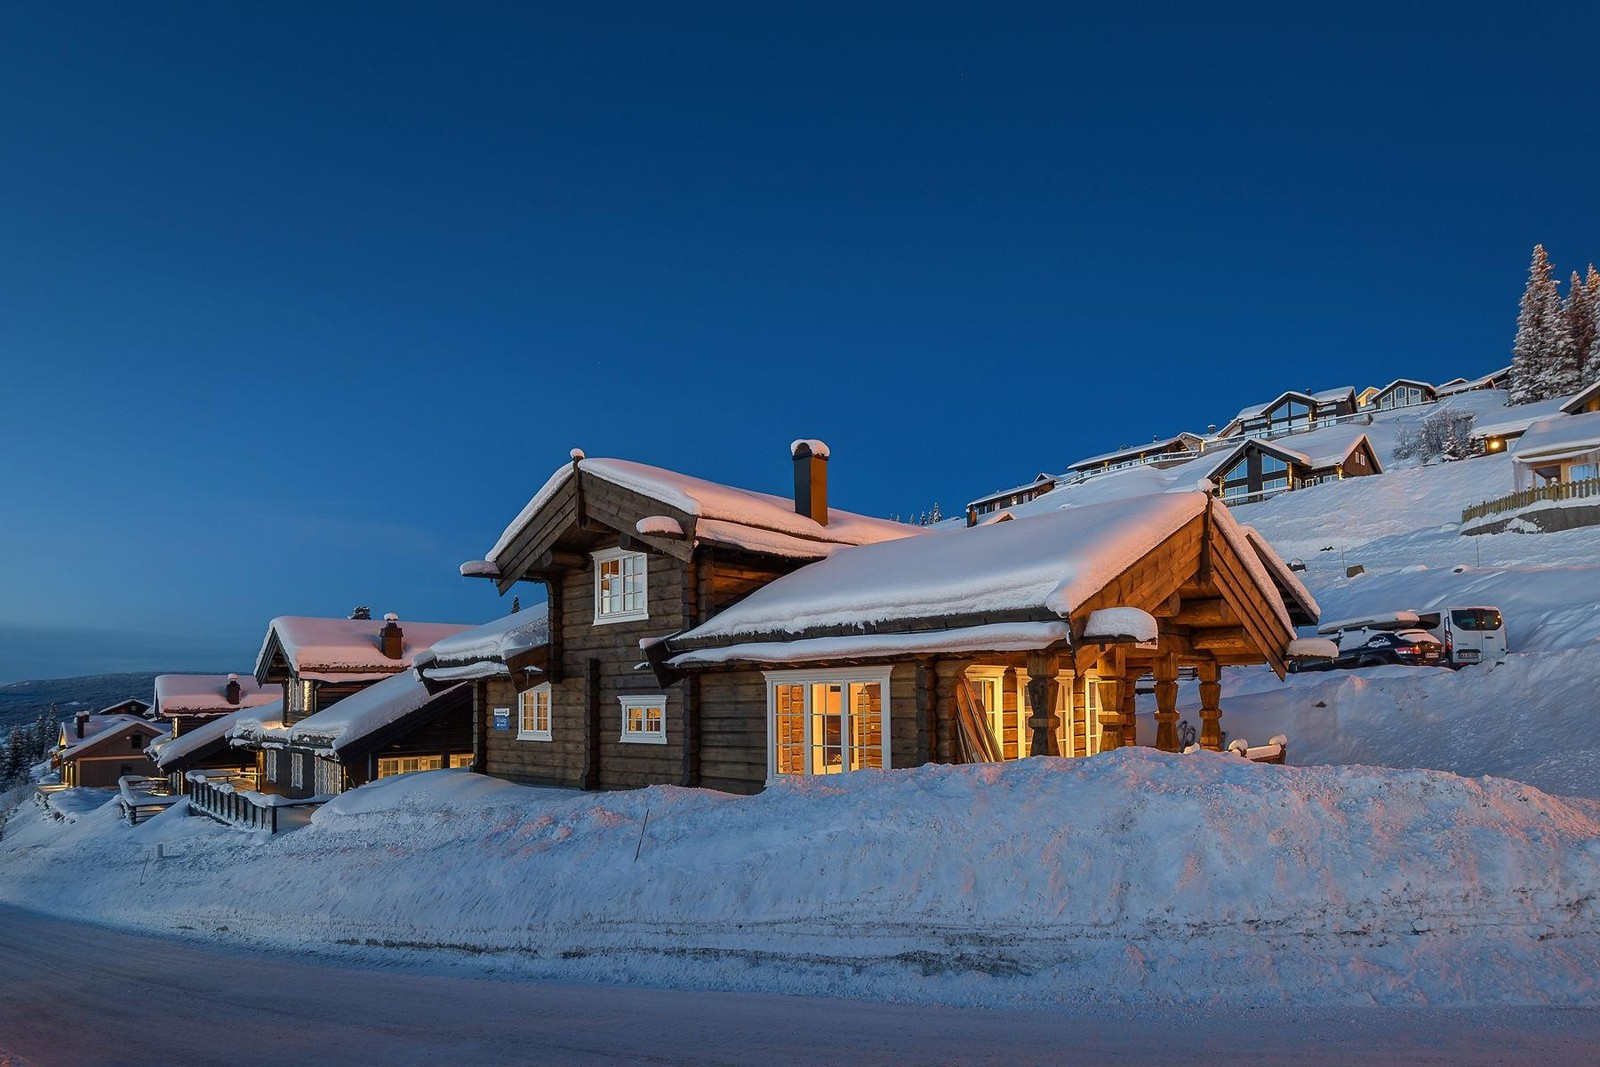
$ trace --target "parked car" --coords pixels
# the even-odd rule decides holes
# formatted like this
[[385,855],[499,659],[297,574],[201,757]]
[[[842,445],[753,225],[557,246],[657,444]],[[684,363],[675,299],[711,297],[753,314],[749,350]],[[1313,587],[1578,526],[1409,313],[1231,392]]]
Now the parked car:
[[1503,616],[1496,606],[1452,606],[1441,610],[1421,615],[1421,624],[1443,642],[1447,664],[1454,667],[1504,660],[1508,650]]
[[1385,664],[1436,666],[1445,663],[1444,644],[1426,630],[1418,629],[1382,630],[1361,628],[1338,633],[1339,653],[1330,666],[1339,669],[1360,668]]

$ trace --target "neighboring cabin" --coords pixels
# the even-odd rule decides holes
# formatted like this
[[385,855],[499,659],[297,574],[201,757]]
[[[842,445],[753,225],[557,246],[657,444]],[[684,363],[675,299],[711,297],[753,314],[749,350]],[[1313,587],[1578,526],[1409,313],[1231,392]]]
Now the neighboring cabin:
[[481,771],[518,781],[605,789],[671,783],[754,793],[778,775],[962,760],[973,754],[956,705],[969,682],[999,759],[1038,753],[1087,754],[1132,741],[1132,679],[1153,672],[1159,684],[1158,744],[1176,749],[1176,670],[1188,664],[1202,673],[1202,744],[1220,749],[1218,670],[1228,663],[1269,663],[1279,672],[1296,624],[1316,619],[1316,604],[1269,550],[1201,492],[1168,494],[935,533],[831,510],[826,506],[826,449],[814,442],[795,442],[795,503],[624,461],[578,459],[551,477],[483,561],[465,564],[462,573],[496,579],[503,593],[521,579],[549,588],[548,615],[512,639],[516,615],[441,645],[417,664],[431,685],[473,682]]
[[[469,628],[458,624],[405,622],[390,614],[381,621],[283,616],[272,620],[255,664],[255,680],[262,685],[283,685],[283,699],[273,714],[264,705],[254,718],[242,715],[229,733],[235,743],[252,753],[258,791],[298,800],[341,792],[349,780],[363,781],[379,772],[375,761],[369,774],[366,761],[387,745],[396,745],[396,766],[412,769],[445,764],[418,759],[398,738],[362,736],[372,744],[350,747],[351,764],[343,761],[344,750],[332,743],[335,734],[294,733],[294,728],[381,681],[410,670],[414,656],[436,642]],[[458,755],[462,748],[449,745],[438,750],[445,757]],[[408,712],[417,710],[400,697]],[[394,695],[396,686],[379,695]],[[439,747],[430,742],[430,755]]]
[[262,685],[254,677],[234,675],[159,675],[154,682],[153,716],[171,727],[169,738],[152,746],[150,754],[160,772],[168,776],[175,794],[188,792],[184,772],[200,769],[246,771],[255,765],[255,755],[230,746],[223,730],[207,730],[205,737],[190,743],[189,735],[223,718],[231,719],[237,712],[282,706],[284,688],[278,684]]
[[51,755],[51,766],[59,771],[61,784],[68,787],[114,787],[120,777],[128,775],[155,775],[156,767],[144,752],[148,745],[167,735],[165,730],[139,716],[123,714],[95,715],[81,711],[73,719],[61,723],[56,752]]
[[1352,387],[1342,387],[1314,393],[1287,390],[1271,402],[1242,409],[1234,419],[1218,433],[1217,437],[1272,437],[1308,431],[1320,424],[1355,414],[1357,407],[1355,391]]
[[1398,379],[1375,391],[1366,406],[1369,410],[1386,411],[1436,402],[1440,396],[1431,384],[1417,380],[1405,379]]
[[119,702],[100,709],[95,714],[100,716],[111,715],[130,715],[140,717],[147,717],[152,707],[149,703],[137,698],[130,697]]

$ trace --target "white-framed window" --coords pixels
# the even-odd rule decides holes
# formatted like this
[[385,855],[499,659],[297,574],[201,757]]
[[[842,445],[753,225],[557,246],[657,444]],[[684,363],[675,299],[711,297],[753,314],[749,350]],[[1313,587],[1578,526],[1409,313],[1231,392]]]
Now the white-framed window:
[[787,774],[827,774],[890,766],[889,668],[847,668],[827,670],[766,671],[768,694],[768,780]]
[[647,556],[643,553],[611,549],[593,553],[594,569],[594,623],[601,624],[647,619]]
[[[1067,757],[1095,755],[1101,751],[1101,728],[1098,715],[1110,690],[1101,688],[1102,684],[1098,674],[1092,671],[1080,676],[1069,670],[1057,673],[1055,712],[1058,718],[1057,741],[1061,755]],[[1031,714],[1031,703],[1028,699],[1025,678],[1019,677],[1018,703],[1024,717]],[[1081,686],[1083,708],[1080,714],[1077,698],[1079,690]]]
[[428,756],[419,756],[379,758],[377,776],[381,778],[420,771],[438,770],[443,768],[443,757],[438,754]]
[[518,740],[551,741],[551,684],[542,683],[519,694]]
[[473,762],[473,754],[469,752],[467,753],[454,753],[450,756],[449,765],[451,769],[470,768]]
[[638,694],[619,697],[622,720],[621,742],[666,744],[665,721],[666,697],[661,694]]
[[273,784],[278,783],[278,758],[275,752],[269,751],[265,753],[262,761],[264,765],[266,782]]
[[314,766],[314,793],[321,795],[334,795],[343,791],[343,778],[342,767],[334,760],[316,758]]
[[[987,715],[992,733],[1006,758],[1017,758],[1026,753],[1027,738],[1023,702],[1020,694],[1011,713],[1005,711],[1005,682],[1007,667],[981,666],[969,667],[965,673]],[[1018,685],[1025,688],[1027,676],[1019,673]]]
[[304,767],[305,759],[298,753],[290,751],[286,753],[291,769],[291,785],[293,789],[298,790],[304,788]]

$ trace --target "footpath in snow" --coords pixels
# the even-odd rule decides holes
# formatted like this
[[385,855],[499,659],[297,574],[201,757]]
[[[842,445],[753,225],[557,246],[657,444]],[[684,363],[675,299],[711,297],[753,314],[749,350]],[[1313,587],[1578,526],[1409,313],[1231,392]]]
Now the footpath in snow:
[[29,804],[7,826],[0,844],[0,899],[136,929],[243,939],[281,947],[384,955],[403,949],[474,958],[474,966],[564,980],[829,994],[964,1004],[1090,1006],[1142,1002],[1319,1005],[1600,1004],[1600,803],[1551,797],[1520,783],[1421,771],[1256,766],[1230,757],[1127,750],[1091,760],[1035,759],[1003,766],[922,768],[783,782],[756,798],[664,787],[601,795],[529,789],[454,770],[406,776],[356,789],[321,808],[307,828],[273,838],[226,829],[176,809],[131,829],[107,806],[60,824]]

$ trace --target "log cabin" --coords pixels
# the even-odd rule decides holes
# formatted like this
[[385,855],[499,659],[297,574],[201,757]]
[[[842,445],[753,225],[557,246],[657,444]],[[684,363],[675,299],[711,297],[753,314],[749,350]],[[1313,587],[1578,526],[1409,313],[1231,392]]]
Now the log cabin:
[[795,504],[636,464],[581,457],[552,477],[484,559],[463,565],[463,573],[493,579],[503,592],[522,580],[542,582],[549,592],[543,629],[499,647],[489,632],[456,655],[438,647],[416,669],[436,686],[472,681],[480,771],[521,782],[605,789],[672,783],[756,793],[778,775],[964,761],[981,749],[990,758],[1090,754],[1133,742],[1133,679],[1146,672],[1156,676],[1158,746],[1177,750],[1176,677],[1183,665],[1201,673],[1201,745],[1221,750],[1220,667],[1266,663],[1281,675],[1296,626],[1316,621],[1316,603],[1270,549],[1204,492],[1168,493],[1062,510],[1012,521],[928,532],[828,509],[825,446],[795,442]]
[[[294,727],[379,682],[410,670],[415,655],[438,641],[470,628],[460,624],[404,622],[391,613],[379,621],[364,618],[342,619],[286,616],[272,619],[255,665],[255,680],[262,685],[282,684],[284,694],[277,710],[262,706],[254,716],[239,716],[229,733],[231,743],[252,753],[256,788],[261,792],[296,800],[339,793],[351,782],[348,773],[354,768],[356,780],[366,780],[365,771],[342,763],[339,750],[310,736],[295,741]],[[451,739],[428,736],[420,742],[430,755],[439,752],[458,756],[463,746]],[[397,746],[394,758],[406,761],[419,755],[408,750],[404,738],[386,737],[382,746]],[[351,749],[362,768],[372,751]],[[459,730],[469,730],[469,719],[458,715],[454,721]],[[424,716],[412,722],[420,729],[434,724]]]
[[1295,627],[1317,617],[1316,603],[1275,555],[1211,496],[1197,491],[1151,495],[1074,507],[985,526],[844,551],[777,580],[702,625],[668,638],[658,662],[663,683],[679,677],[697,682],[702,721],[720,726],[702,740],[702,755],[749,766],[740,788],[754,790],[779,776],[1039,755],[1086,756],[1134,743],[1133,683],[1146,672],[1156,679],[1155,747],[1178,751],[1176,684],[1180,667],[1193,667],[1200,677],[1199,745],[1221,752],[1220,668],[1265,663],[1281,676]]
[[217,731],[208,731],[205,743],[179,744],[179,739],[219,719],[233,716],[238,712],[283,704],[284,692],[282,684],[261,684],[253,677],[232,673],[225,675],[158,675],[154,681],[153,716],[170,727],[169,737],[151,746],[150,756],[162,774],[166,774],[175,793],[186,792],[185,772],[195,769],[249,770],[255,763],[255,755],[231,747]]
[[925,535],[923,527],[858,515],[828,506],[826,445],[800,440],[791,444],[792,497],[771,496],[624,460],[588,458],[578,451],[549,478],[483,559],[462,565],[462,574],[494,580],[503,594],[523,580],[545,588],[547,638],[544,648],[519,654],[494,651],[488,638],[474,655],[452,653],[422,671],[436,679],[441,668],[471,669],[472,655],[491,668],[511,660],[509,672],[477,680],[473,688],[481,741],[479,770],[514,781],[598,789],[629,788],[661,783],[748,789],[750,753],[733,754],[708,741],[721,724],[701,721],[696,683],[662,685],[647,662],[661,638],[696,625],[768,582],[847,547]]
[[145,751],[150,744],[166,736],[165,728],[133,715],[92,715],[85,711],[60,724],[57,749],[51,756],[51,766],[59,772],[61,784],[70,787],[103,788],[116,787],[119,778],[128,775],[153,775],[157,770]]

